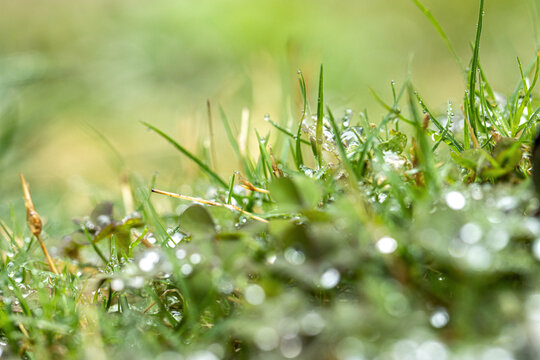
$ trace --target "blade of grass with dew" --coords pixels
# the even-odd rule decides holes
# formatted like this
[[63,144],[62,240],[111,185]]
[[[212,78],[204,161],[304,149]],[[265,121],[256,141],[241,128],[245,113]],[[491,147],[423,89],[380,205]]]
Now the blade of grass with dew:
[[[507,101],[507,105],[509,110],[511,114],[515,113],[516,109],[518,105],[520,92],[522,88],[523,84],[523,82],[521,78],[517,81],[517,83],[512,94],[509,96],[509,100]],[[536,57],[534,57],[527,66],[526,70],[522,73],[525,77],[529,76],[529,75],[533,68],[536,62]],[[510,121],[513,118],[509,118]]]
[[[265,120],[281,132],[286,135],[294,139],[296,136],[290,131],[278,124],[269,117],[265,117]],[[311,144],[306,140],[302,139],[301,139],[299,139],[299,141],[307,145]]]
[[[536,58],[536,68],[534,76],[531,85],[527,88],[526,82],[522,72],[521,74],[524,81],[524,90],[525,92],[524,97],[515,114],[514,115],[514,126],[516,127],[516,131],[513,133],[514,137],[517,133],[517,129],[523,113],[525,109],[530,103],[530,99],[534,88],[537,82],[539,76],[540,66],[540,51]],[[521,65],[520,68],[521,71]]]
[[429,10],[418,0],[412,0],[415,4],[422,12],[425,16],[428,19],[439,34],[444,42],[447,48],[453,57],[456,63],[460,69],[463,74],[466,75],[466,71],[454,48],[451,43],[448,37],[439,23]]
[[316,133],[316,158],[318,163],[318,167],[321,168],[322,166],[322,154],[323,132],[323,127],[324,105],[324,99],[323,68],[323,64],[320,68],[319,81],[318,95],[317,110]]
[[533,137],[534,135],[534,129],[535,131],[533,124],[537,123],[536,122],[535,120],[540,120],[540,106],[531,116],[528,121],[519,128],[518,129],[518,134],[522,129],[523,131],[518,139],[518,140],[522,141],[524,136],[529,128],[533,133]]
[[452,106],[450,102],[448,102],[447,115],[447,121],[445,125],[444,130],[440,135],[440,138],[432,148],[432,151],[435,152],[435,151],[440,144],[445,138],[446,134],[448,131],[451,123],[452,111]]
[[235,180],[235,179],[237,172],[233,172],[233,174],[231,178],[229,188],[227,200],[227,204],[231,204],[231,199],[232,197]]
[[[444,131],[444,128],[433,114],[425,104],[425,103],[418,93],[418,92],[414,91],[414,94],[423,110],[426,113],[430,116],[430,119],[437,128],[441,133],[441,135]],[[455,138],[452,133],[448,132],[446,134],[446,138],[453,146],[455,151],[459,152],[463,151],[463,147]]]
[[412,126],[415,126],[414,122],[409,119],[405,118],[397,108],[394,108],[388,105],[374,90],[370,88],[369,90],[372,95],[378,103],[382,106],[388,111],[392,113],[404,122]]
[[225,189],[228,189],[228,184],[218,175],[212,170],[202,161],[197,157],[161,130],[150,124],[141,120],[141,123],[149,128],[158,134],[166,140],[182,153],[198,165],[201,170],[214,180]]
[[424,171],[424,176],[427,187],[432,190],[433,194],[437,192],[439,188],[434,163],[432,158],[433,154],[429,145],[426,134],[422,125],[422,120],[416,108],[414,98],[415,98],[414,91],[411,84],[409,82],[408,91],[408,98],[410,110],[413,118],[416,124],[417,136],[416,136],[420,146],[420,150],[418,154]]
[[476,35],[474,49],[469,73],[468,106],[466,110],[468,114],[468,118],[475,135],[477,138],[477,122],[475,109],[475,100],[476,82],[477,72],[479,60],[479,52],[482,29],[483,25],[484,7],[484,0],[480,0],[480,3],[478,15],[478,19]]
[[[387,105],[375,92],[373,89],[369,89],[374,97],[388,112],[383,119],[375,129],[367,134],[366,140],[362,149],[359,160],[359,166],[357,174],[359,177],[362,176],[365,168],[366,157],[371,149],[372,143],[379,135],[380,130],[393,118],[389,115],[395,116],[409,124],[414,126],[415,123],[403,117],[397,107],[398,104],[406,89],[409,80],[405,81],[398,94],[394,99],[394,104],[391,106]],[[364,120],[364,125],[366,132],[370,127],[367,114],[365,110],[364,114],[365,116],[360,118]],[[353,133],[359,138],[361,137],[352,127]]]
[[298,170],[300,170],[302,165],[304,165],[301,146],[301,133],[303,122],[307,114],[308,109],[307,94],[305,80],[301,71],[298,71],[299,76],[298,80],[303,104],[303,108],[301,116],[299,123],[295,140],[296,150],[296,165]]
[[255,130],[259,146],[260,154],[260,158],[262,162],[262,170],[264,175],[267,180],[271,177],[272,177],[272,170],[271,161],[268,153],[266,150],[266,146],[268,139],[268,137],[265,138],[261,137],[257,130]]
[[327,107],[327,112],[329,117],[329,121],[331,125],[334,135],[334,139],[343,164],[352,185],[356,184],[359,179],[357,178],[357,174],[353,171],[353,167],[350,160],[347,156],[346,151],[342,142],[341,137],[341,133],[335,121],[335,119],[329,107]]

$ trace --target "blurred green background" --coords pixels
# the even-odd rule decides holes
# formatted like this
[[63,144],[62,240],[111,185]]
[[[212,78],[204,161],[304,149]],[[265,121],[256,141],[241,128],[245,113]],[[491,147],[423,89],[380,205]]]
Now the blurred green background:
[[[460,105],[464,87],[463,77],[438,35],[412,1],[402,0],[321,1],[317,0],[227,1],[14,1],[0,0],[0,19],[0,218],[8,219],[11,206],[17,214],[24,214],[18,174],[23,171],[31,185],[37,209],[48,221],[49,229],[69,223],[71,217],[87,214],[92,205],[102,200],[119,198],[121,173],[129,172],[138,174],[147,181],[157,172],[159,187],[176,192],[199,175],[187,160],[155,134],[147,131],[138,121],[147,121],[159,127],[196,153],[208,136],[205,99],[212,101],[218,153],[217,170],[226,178],[239,167],[232,159],[218,115],[217,106],[222,105],[230,120],[238,124],[243,108],[248,108],[255,127],[265,134],[271,127],[262,120],[266,112],[283,125],[298,120],[300,106],[297,83],[297,68],[304,72],[312,102],[314,101],[318,67],[324,63],[326,101],[338,113],[349,107],[356,113],[367,108],[373,122],[381,111],[369,93],[369,86],[390,100],[390,81],[404,82],[412,55],[412,80],[430,107],[444,109],[448,100]],[[536,54],[537,44],[533,21],[538,18],[536,0],[488,0],[481,49],[481,62],[494,88],[503,93],[511,92],[519,76],[516,56],[526,63]],[[440,22],[465,64],[470,56],[470,43],[474,38],[478,1],[466,0],[447,1],[423,0]],[[119,157],[112,151],[107,142],[117,149]]]

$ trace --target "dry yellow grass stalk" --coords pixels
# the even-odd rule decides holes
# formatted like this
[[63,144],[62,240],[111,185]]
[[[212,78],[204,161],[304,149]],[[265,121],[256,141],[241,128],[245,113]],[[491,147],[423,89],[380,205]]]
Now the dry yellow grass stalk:
[[29,186],[22,174],[20,174],[27,216],[27,224],[29,228],[32,233],[38,240],[48,263],[51,269],[55,274],[60,275],[40,235],[42,230],[42,223],[41,219],[39,215],[35,209],[29,190]]
[[244,210],[237,206],[230,204],[224,204],[217,202],[200,198],[193,197],[179,194],[168,192],[156,189],[152,189],[152,192],[176,198],[198,203],[208,205],[220,207],[224,207],[230,210],[237,211],[250,218],[264,223],[268,223],[268,220],[262,218],[258,216]]

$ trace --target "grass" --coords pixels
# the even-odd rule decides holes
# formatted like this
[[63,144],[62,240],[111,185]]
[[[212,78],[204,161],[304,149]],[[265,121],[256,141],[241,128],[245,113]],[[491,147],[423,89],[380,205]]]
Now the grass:
[[[484,0],[480,0],[479,19],[471,63],[464,82],[468,85],[460,113],[452,103],[444,115],[432,110],[409,80],[391,86],[392,101],[373,93],[387,113],[375,124],[366,111],[356,114],[346,110],[341,117],[325,103],[322,65],[320,70],[316,114],[312,117],[304,77],[298,73],[302,107],[298,125],[290,130],[268,119],[277,131],[264,135],[255,130],[259,152],[244,150],[223,109],[221,120],[242,172],[232,173],[228,183],[211,168],[211,161],[191,151],[150,123],[143,123],[200,168],[202,182],[213,190],[206,194],[178,194],[129,176],[123,201],[135,210],[121,215],[109,202],[100,205],[77,223],[47,264],[38,247],[45,251],[49,234],[37,230],[35,217],[29,217],[27,230],[16,217],[0,221],[0,348],[4,358],[46,359],[95,357],[100,358],[220,359],[275,358],[335,359],[472,358],[531,359],[540,356],[537,346],[540,308],[538,265],[540,258],[540,205],[531,183],[539,187],[535,135],[540,109],[533,95],[540,67],[539,55],[524,69],[519,61],[519,80],[515,90],[504,100],[493,89],[481,67],[480,48]],[[428,9],[415,0],[454,53],[448,39]],[[154,204],[169,200],[178,213],[160,213]],[[33,204],[26,184],[25,198],[34,214],[41,204]]]

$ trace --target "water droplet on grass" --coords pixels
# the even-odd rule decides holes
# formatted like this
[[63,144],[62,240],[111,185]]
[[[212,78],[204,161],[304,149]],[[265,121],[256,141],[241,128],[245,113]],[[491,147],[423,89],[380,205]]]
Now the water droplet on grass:
[[482,229],[478,224],[474,223],[471,222],[464,225],[460,230],[460,237],[464,242],[468,244],[472,244],[476,243],[481,240],[483,233]]
[[254,284],[252,284],[247,287],[245,291],[245,297],[247,302],[253,305],[259,305],[263,303],[265,299],[265,293],[263,288],[258,285]]
[[385,236],[377,241],[376,246],[379,252],[383,253],[384,254],[388,254],[392,253],[397,249],[398,245],[397,241],[391,237]]
[[438,308],[430,317],[430,321],[431,325],[435,328],[442,328],[447,325],[450,319],[448,312],[443,308]]
[[446,202],[449,207],[454,210],[460,210],[464,208],[466,204],[466,200],[462,193],[457,191],[450,191],[446,196]]
[[176,258],[180,260],[184,259],[185,258],[187,254],[185,250],[183,249],[177,249],[175,253]]
[[305,257],[304,253],[300,251],[290,247],[285,250],[284,255],[285,258],[290,264],[295,265],[302,265],[305,261]]
[[274,264],[277,258],[278,257],[274,254],[270,254],[272,255],[268,255],[266,259],[268,264],[272,265],[273,264]]
[[467,251],[466,258],[467,262],[472,269],[480,271],[488,269],[491,265],[492,261],[492,257],[490,253],[485,247],[478,245],[472,247]]
[[180,269],[181,272],[184,276],[188,276],[193,270],[193,269],[192,265],[188,264],[183,264]]
[[488,247],[493,250],[498,251],[502,250],[506,247],[510,240],[510,236],[508,232],[504,229],[500,228],[492,228],[486,235],[486,242]]
[[426,341],[420,345],[416,351],[416,360],[430,360],[434,359],[441,360],[446,360],[448,357],[448,353],[446,347],[441,343],[437,341]]
[[283,337],[281,341],[280,348],[281,354],[286,358],[294,358],[301,354],[302,350],[302,343],[300,339],[296,336],[292,337]]
[[301,319],[300,323],[302,330],[306,335],[313,336],[317,335],[323,330],[325,326],[325,321],[317,312],[313,311],[307,314]]
[[481,360],[514,360],[514,358],[511,353],[507,350],[500,347],[494,347],[486,350],[482,353],[482,355]]
[[120,291],[124,289],[125,285],[124,286],[124,281],[121,279],[113,279],[111,282],[111,287],[113,291]]
[[532,250],[533,254],[537,260],[540,260],[540,238],[536,238],[538,239],[535,239],[532,245]]
[[268,327],[263,327],[258,329],[254,337],[254,341],[257,346],[263,351],[269,351],[273,350],[278,347],[279,343],[279,336],[276,330],[272,328]]
[[141,271],[145,272],[149,272],[153,270],[158,262],[159,262],[160,258],[159,254],[155,251],[150,250],[152,251],[147,251],[139,261],[138,264]]
[[201,262],[202,258],[200,254],[196,253],[195,253],[190,256],[190,262],[193,264],[199,264]]
[[187,360],[219,360],[217,356],[213,353],[211,351],[205,350],[201,350],[203,351],[198,351],[191,354],[187,357]]
[[340,274],[338,270],[334,268],[330,268],[323,273],[320,279],[320,284],[323,288],[328,289],[330,289],[336,286],[339,282],[340,278]]
[[141,288],[144,284],[144,278],[141,276],[135,276],[129,280],[129,286],[133,287],[134,288]]

